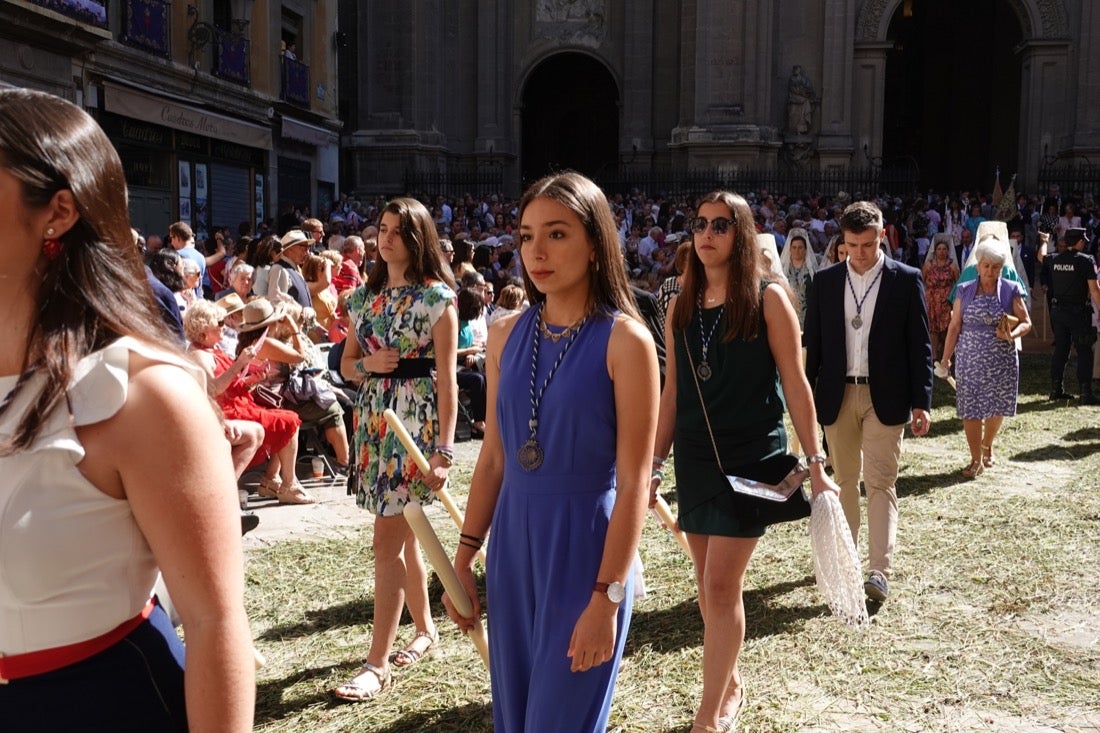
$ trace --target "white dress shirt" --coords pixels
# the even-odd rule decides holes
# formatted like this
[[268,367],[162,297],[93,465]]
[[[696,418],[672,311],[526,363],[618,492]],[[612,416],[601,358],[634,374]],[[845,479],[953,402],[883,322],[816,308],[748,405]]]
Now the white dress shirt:
[[[872,319],[877,301],[885,259],[880,249],[877,261],[864,275],[858,275],[848,263],[844,294],[844,314],[846,338],[847,367],[846,376],[869,377],[868,342]],[[852,323],[857,314],[857,304],[862,299],[862,304],[859,313],[862,323],[860,328],[855,328]]]

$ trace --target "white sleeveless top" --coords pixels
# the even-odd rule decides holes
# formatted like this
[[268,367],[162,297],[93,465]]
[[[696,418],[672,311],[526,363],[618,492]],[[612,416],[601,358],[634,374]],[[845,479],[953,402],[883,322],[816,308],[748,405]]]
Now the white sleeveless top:
[[[12,655],[74,643],[99,636],[138,614],[150,599],[158,571],[150,547],[136,524],[127,501],[109,497],[86,480],[77,467],[86,455],[73,428],[110,419],[127,399],[130,352],[179,367],[204,385],[202,370],[183,359],[127,336],[79,361],[75,368],[67,399],[48,418],[36,441],[26,450],[0,458],[0,654]],[[0,435],[10,439],[39,382],[36,376],[0,421]],[[18,378],[0,376],[0,397],[7,394]],[[133,445],[117,447],[121,451],[138,448],[150,435],[133,435]]]

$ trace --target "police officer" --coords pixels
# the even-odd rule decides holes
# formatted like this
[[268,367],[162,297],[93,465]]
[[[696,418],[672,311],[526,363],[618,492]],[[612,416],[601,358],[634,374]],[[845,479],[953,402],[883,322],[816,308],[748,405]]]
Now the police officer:
[[1089,241],[1084,228],[1069,228],[1065,234],[1066,249],[1053,257],[1051,265],[1051,320],[1055,341],[1051,365],[1051,400],[1074,399],[1063,390],[1063,378],[1072,342],[1077,356],[1077,379],[1081,391],[1080,404],[1091,405],[1100,404],[1100,399],[1092,393],[1093,346],[1098,335],[1092,323],[1092,312],[1089,306],[1089,298],[1100,309],[1100,288],[1097,283],[1096,269],[1092,258],[1082,252],[1085,244]]

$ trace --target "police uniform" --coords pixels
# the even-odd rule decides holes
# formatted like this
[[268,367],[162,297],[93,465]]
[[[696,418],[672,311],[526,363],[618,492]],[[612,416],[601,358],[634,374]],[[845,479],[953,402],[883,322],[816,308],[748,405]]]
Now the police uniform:
[[1083,403],[1099,402],[1092,391],[1093,347],[1098,335],[1092,323],[1091,299],[1089,281],[1098,279],[1093,259],[1072,246],[1083,237],[1073,236],[1067,231],[1067,250],[1054,256],[1051,263],[1051,320],[1055,343],[1051,366],[1051,399],[1070,398],[1063,390],[1063,376],[1072,342],[1077,355],[1077,378]]

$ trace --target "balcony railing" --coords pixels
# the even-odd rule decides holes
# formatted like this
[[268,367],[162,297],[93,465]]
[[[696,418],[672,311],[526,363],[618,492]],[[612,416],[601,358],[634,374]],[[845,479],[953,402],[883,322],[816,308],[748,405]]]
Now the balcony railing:
[[126,44],[165,58],[170,56],[169,38],[170,34],[170,4],[165,0],[123,0],[123,32],[119,40]]
[[[234,27],[233,32],[199,20],[197,7],[188,5],[188,15],[193,18],[192,24],[188,31],[189,63],[196,68],[200,68],[208,63],[211,75],[245,86],[250,86],[250,42],[243,34],[249,21],[237,20],[231,21]],[[212,62],[207,54],[212,52]]]
[[282,91],[281,98],[291,104],[308,109],[310,105],[310,79],[309,66],[299,61],[284,57],[282,59]]

